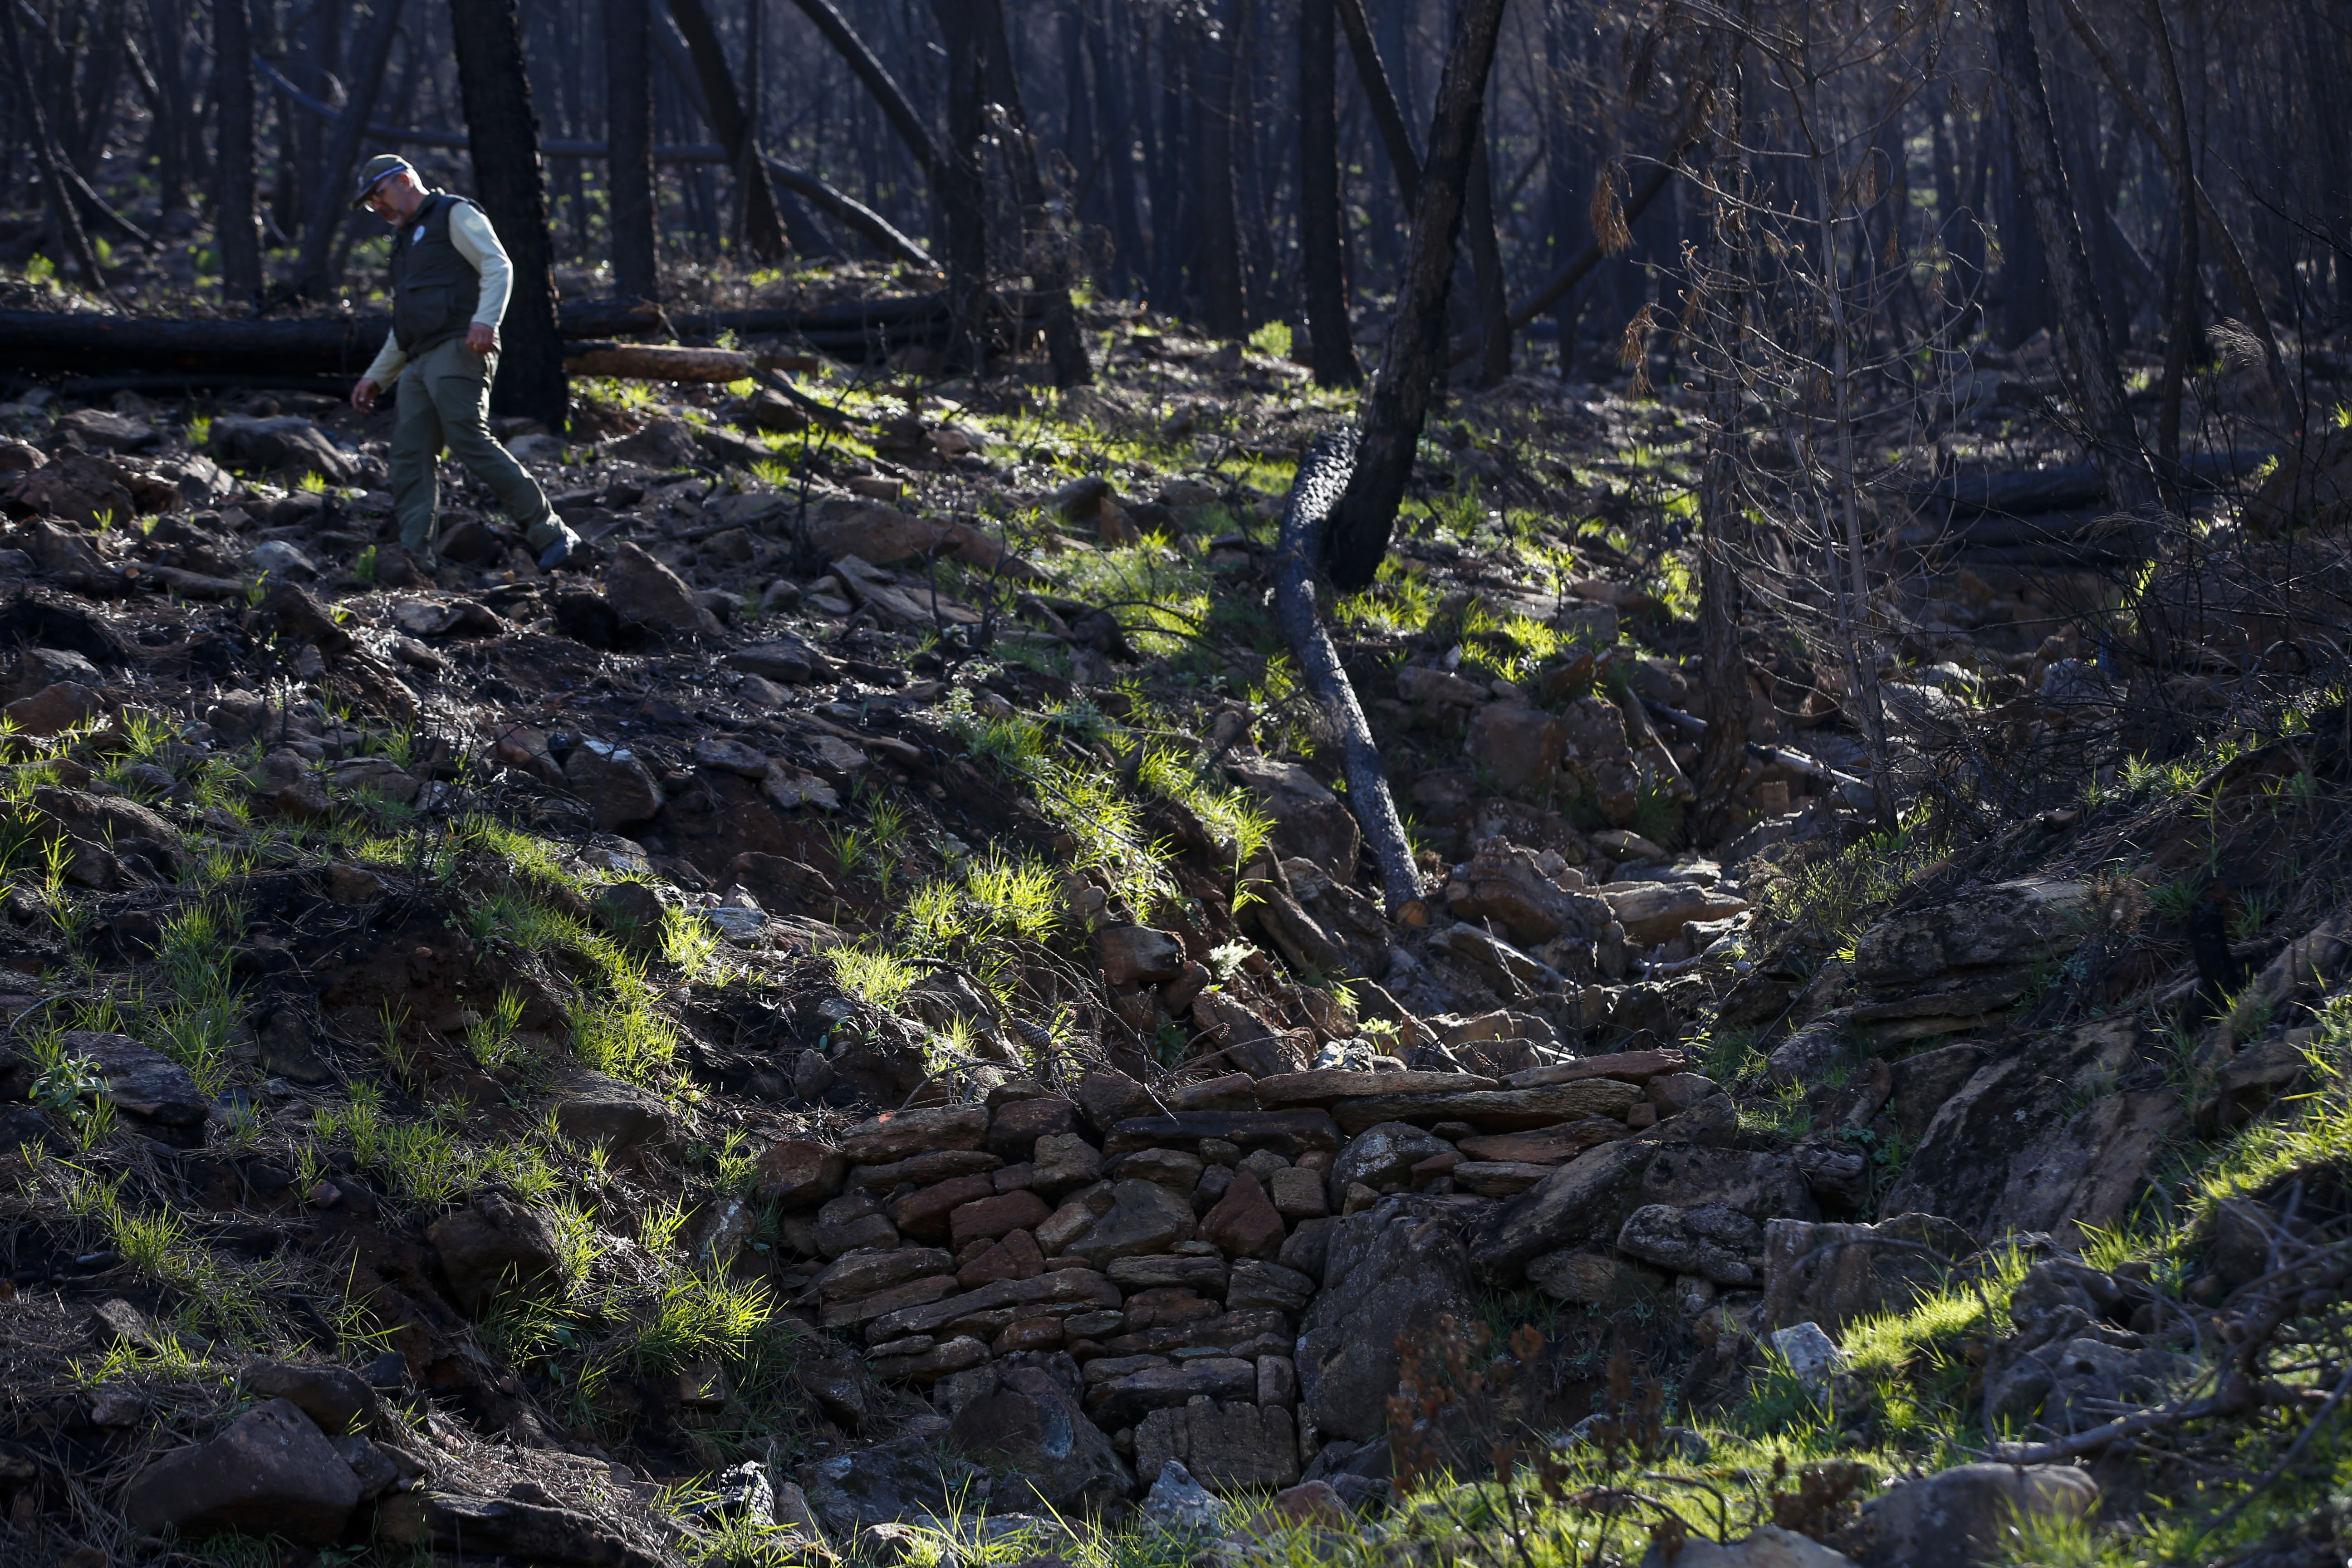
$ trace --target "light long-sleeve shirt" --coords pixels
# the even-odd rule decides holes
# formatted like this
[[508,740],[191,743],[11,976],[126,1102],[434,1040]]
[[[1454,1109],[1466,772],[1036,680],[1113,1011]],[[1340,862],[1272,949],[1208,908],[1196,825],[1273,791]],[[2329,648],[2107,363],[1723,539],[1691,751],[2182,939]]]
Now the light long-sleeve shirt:
[[[483,212],[471,203],[459,203],[451,213],[449,228],[452,246],[480,275],[480,289],[472,322],[497,329],[510,295],[512,278],[511,263]],[[394,334],[388,332],[384,344],[363,375],[380,387],[392,386],[408,360]]]

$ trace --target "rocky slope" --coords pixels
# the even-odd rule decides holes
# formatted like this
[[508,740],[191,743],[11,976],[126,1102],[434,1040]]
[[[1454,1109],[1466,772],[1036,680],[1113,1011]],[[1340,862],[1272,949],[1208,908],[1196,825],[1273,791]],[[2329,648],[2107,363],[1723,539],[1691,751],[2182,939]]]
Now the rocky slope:
[[[1381,585],[1332,611],[1420,847],[1433,918],[1396,926],[1262,606],[1278,497],[1303,442],[1344,415],[1278,362],[1111,320],[1118,349],[1097,392],[878,395],[814,374],[829,413],[772,395],[600,389],[572,444],[518,430],[514,446],[595,548],[548,576],[458,479],[445,568],[427,582],[391,539],[377,425],[319,401],[0,405],[6,694],[0,1258],[0,1559],[92,1563],[282,1550],[581,1563],[1219,1552],[1493,1556],[1531,1538],[1615,1561],[1982,1563],[2085,1531],[2159,1556],[2186,1490],[2233,1512],[2168,1560],[2318,1561],[2339,1373],[2343,710],[2311,700],[2232,729],[2207,758],[2045,785],[2069,803],[2021,816],[1923,806],[1895,837],[1867,832],[1841,682],[1786,637],[1750,646],[1751,764],[1718,839],[1686,841],[1695,749],[1673,716],[1705,705],[1685,566],[1653,512],[1682,476],[1621,458],[1688,438],[1673,405],[1520,381],[1460,406]],[[1955,779],[1956,732],[2038,756],[2108,744],[2118,714],[2067,616],[2090,584],[1990,566],[1913,580],[1886,671],[1914,780]]]

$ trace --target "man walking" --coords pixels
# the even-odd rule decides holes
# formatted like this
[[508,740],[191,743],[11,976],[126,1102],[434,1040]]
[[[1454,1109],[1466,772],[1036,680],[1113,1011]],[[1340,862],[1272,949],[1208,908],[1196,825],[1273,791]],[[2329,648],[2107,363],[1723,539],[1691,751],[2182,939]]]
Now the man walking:
[[580,542],[576,534],[553,515],[542,489],[489,433],[487,421],[490,386],[497,363],[498,328],[510,294],[511,265],[482,210],[465,197],[424,188],[413,165],[394,154],[369,159],[359,173],[353,208],[364,207],[397,228],[391,260],[394,324],[381,352],[355,387],[350,401],[362,413],[372,409],[380,393],[398,379],[400,389],[389,456],[394,505],[402,543],[425,574],[437,570],[437,461],[444,446],[493,490],[503,508],[523,527],[541,569],[563,564]]

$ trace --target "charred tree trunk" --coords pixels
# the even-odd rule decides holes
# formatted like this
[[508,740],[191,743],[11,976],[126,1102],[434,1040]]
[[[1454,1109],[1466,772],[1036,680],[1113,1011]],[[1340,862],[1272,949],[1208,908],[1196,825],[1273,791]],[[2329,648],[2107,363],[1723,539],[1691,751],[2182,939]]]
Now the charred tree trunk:
[[703,0],[668,0],[670,13],[686,38],[715,132],[725,149],[737,177],[743,240],[747,251],[758,261],[775,262],[789,255],[790,247],[766,164],[761,157],[720,38]]
[[885,65],[829,0],[794,0],[797,5],[865,85],[928,179],[938,180],[944,156],[925,119],[919,113]]
[[1196,146],[1206,331],[1213,339],[1237,340],[1247,334],[1247,303],[1244,276],[1236,173],[1236,112],[1241,61],[1236,58],[1248,0],[1226,0],[1200,78]]
[[1275,602],[1277,620],[1306,681],[1340,742],[1350,806],[1381,868],[1384,907],[1391,921],[1414,927],[1428,922],[1421,875],[1392,797],[1376,742],[1331,637],[1317,610],[1313,571],[1323,552],[1320,534],[1347,485],[1358,451],[1354,433],[1341,429],[1317,438],[1299,465],[1285,511],[1276,559]]
[[1378,571],[1411,468],[1445,348],[1445,306],[1471,162],[1475,154],[1487,78],[1495,51],[1505,0],[1463,0],[1441,81],[1413,224],[1404,288],[1363,421],[1360,455],[1326,547],[1334,584],[1349,591],[1370,585]]
[[247,0],[215,0],[214,10],[216,105],[219,118],[215,229],[223,276],[224,300],[250,306],[260,291],[263,278],[256,224],[255,89],[252,40]]
[[1720,61],[1717,133],[1709,181],[1717,196],[1711,218],[1714,271],[1730,285],[1716,309],[1727,327],[1719,363],[1706,365],[1705,396],[1708,425],[1698,493],[1702,534],[1700,548],[1700,622],[1706,721],[1696,786],[1696,841],[1712,843],[1735,825],[1736,795],[1746,771],[1750,699],[1746,662],[1738,642],[1744,595],[1738,563],[1746,549],[1747,515],[1739,493],[1738,457],[1743,448],[1741,378],[1751,272],[1747,232],[1736,205],[1748,199],[1748,179],[1740,120],[1743,84],[1739,51],[1728,45]]
[[[2179,251],[2172,280],[2171,315],[2162,375],[2157,443],[2159,476],[2178,505],[2178,476],[2184,385],[2199,320],[2199,220],[2195,182],[2188,169],[2174,169]],[[2148,21],[2158,47],[2159,71],[2167,85],[2167,104],[2173,139],[2182,147],[2191,146],[2188,119],[2171,49],[2169,31],[2158,0],[2147,0]]]
[[1087,19],[1084,30],[1097,89],[1092,99],[1098,121],[1097,143],[1107,169],[1115,256],[1112,281],[1122,297],[1137,292],[1148,263],[1140,217],[1133,150],[1143,114],[1148,111],[1148,99],[1139,95],[1130,101],[1120,89],[1122,77],[1114,64],[1124,65],[1132,46],[1121,9]]
[[1484,389],[1497,385],[1511,374],[1513,332],[1506,294],[1506,280],[1496,225],[1490,150],[1482,130],[1475,139],[1466,195],[1465,237],[1472,262],[1475,300],[1483,346],[1475,384]]
[[1072,194],[1072,221],[1108,228],[1109,209],[1101,180],[1102,167],[1097,144],[1097,121],[1092,100],[1083,35],[1087,21],[1082,8],[1075,6],[1058,17],[1056,43],[1061,58],[1065,133],[1064,149],[1078,184]]
[[108,287],[94,249],[74,205],[69,174],[41,101],[16,9],[10,5],[0,20],[15,82],[29,116],[36,156],[42,172],[44,191],[57,234],[68,258],[92,290],[104,295]]
[[1994,338],[2004,348],[2014,349],[2052,322],[2043,247],[2021,171],[2015,121],[2004,114],[1996,132],[2002,164],[1995,186],[1999,196],[1995,210],[2000,258],[1999,279],[2000,310]]
[[1947,342],[1964,342],[1977,314],[1974,304],[1980,268],[1973,263],[1968,244],[1976,227],[1971,201],[1962,195],[1962,172],[1958,146],[1951,129],[1953,115],[1952,94],[1947,89],[1928,110],[1938,219],[1937,238],[1948,264],[1939,300]]
[[1312,370],[1318,385],[1349,388],[1362,379],[1352,342],[1338,142],[1335,0],[1304,0],[1299,31],[1300,172],[1300,215],[1305,310],[1311,340]]
[[[1559,6],[1547,0],[1544,20],[1547,72],[1542,98],[1546,138],[1545,190],[1546,224],[1555,267],[1584,248],[1577,245],[1591,230],[1581,196],[1591,175],[1591,159],[1586,149],[1589,139],[1572,121],[1568,110],[1567,71],[1570,49]],[[1565,381],[1573,374],[1575,335],[1580,313],[1571,286],[1549,306],[1555,324],[1560,377]]]
[[1065,388],[1092,382],[1092,368],[1070,296],[1069,239],[1050,213],[1034,140],[1030,133],[1001,0],[971,0],[980,16],[988,56],[989,88],[1005,122],[1008,163],[1021,207],[1026,263],[1035,285],[1045,300],[1045,338],[1056,387]]
[[987,319],[988,273],[985,197],[980,150],[984,129],[979,29],[970,0],[930,0],[941,33],[947,58],[948,132],[935,183],[946,240],[942,247],[952,333],[950,363],[978,371],[985,371],[989,333]]
[[501,413],[539,419],[553,432],[565,428],[569,395],[559,331],[538,123],[525,69],[516,0],[467,0],[450,8],[460,96],[469,137],[478,198],[508,252],[512,267],[512,289],[501,331],[501,358],[492,393],[492,406]]
[[341,117],[330,132],[323,162],[323,174],[304,237],[292,292],[299,297],[318,298],[334,294],[339,282],[331,266],[337,235],[349,216],[349,185],[381,91],[401,17],[401,0],[377,0],[378,8],[372,17]]
[[[2299,403],[2253,277],[2237,240],[2195,173],[2192,144],[2177,141],[2162,126],[2074,0],[2062,0],[2071,26],[2095,58],[2122,103],[2165,159],[2175,178],[2189,183],[2207,233],[2248,317],[2247,324],[2258,338],[2275,400],[2283,415],[2300,425]],[[2180,86],[2176,69],[2164,74],[2168,95],[2177,96]],[[2172,59],[2168,41],[2163,59]]]
[[2143,521],[2153,520],[2160,509],[2158,490],[2127,404],[2092,281],[2077,217],[2063,171],[2027,0],[1994,0],[1991,16],[2022,191],[2042,244],[2061,360],[2095,459],[2107,478],[2109,495],[2119,510]]
[[1413,147],[1409,128],[1360,0],[1335,0],[1339,18],[1345,27],[1355,66],[1405,208],[1409,215],[1417,208],[1421,166],[1420,158]]
[[653,132],[651,0],[604,0],[604,28],[610,247],[615,294],[657,301],[660,298],[653,154]]
[[1192,100],[1188,87],[1192,66],[1185,41],[1191,26],[1176,16],[1162,13],[1158,18],[1157,39],[1160,66],[1160,110],[1152,167],[1153,299],[1162,310],[1176,311],[1186,296],[1195,224],[1188,206],[1192,191],[1183,177],[1183,147],[1187,142],[1186,107]]

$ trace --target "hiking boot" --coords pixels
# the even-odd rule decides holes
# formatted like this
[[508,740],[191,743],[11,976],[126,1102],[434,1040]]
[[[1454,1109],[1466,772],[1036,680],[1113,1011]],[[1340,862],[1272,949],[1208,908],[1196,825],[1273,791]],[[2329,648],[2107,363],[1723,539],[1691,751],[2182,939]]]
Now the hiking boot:
[[582,543],[580,536],[567,525],[558,524],[561,531],[559,537],[541,552],[537,559],[537,566],[542,570],[552,570],[564,565],[571,561],[574,552]]

